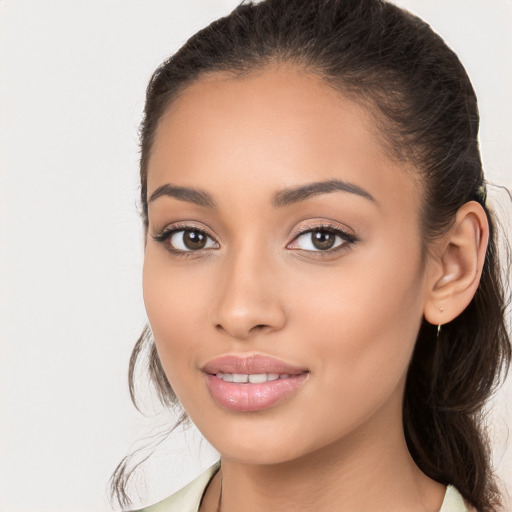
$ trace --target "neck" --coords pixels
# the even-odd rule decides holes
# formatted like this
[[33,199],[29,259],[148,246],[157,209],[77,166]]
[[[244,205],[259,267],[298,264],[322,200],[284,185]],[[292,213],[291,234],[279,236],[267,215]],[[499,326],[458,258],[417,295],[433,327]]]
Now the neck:
[[429,478],[420,471],[409,454],[401,425],[390,431],[390,425],[377,424],[369,428],[294,460],[275,464],[253,464],[222,458],[221,469],[207,491],[200,512],[230,512],[242,510],[246,512],[259,512],[278,509],[283,512],[300,512],[304,511],[331,512],[336,505],[352,512],[384,511],[437,512],[440,508],[444,497],[445,487]]

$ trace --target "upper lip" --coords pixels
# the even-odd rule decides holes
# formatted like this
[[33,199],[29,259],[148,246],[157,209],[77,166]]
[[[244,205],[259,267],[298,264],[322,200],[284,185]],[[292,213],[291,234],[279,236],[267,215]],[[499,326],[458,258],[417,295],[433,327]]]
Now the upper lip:
[[254,374],[273,373],[294,375],[309,371],[305,368],[301,368],[269,356],[256,354],[248,356],[230,355],[224,355],[213,359],[209,361],[203,366],[202,370],[207,373],[212,374],[223,373]]

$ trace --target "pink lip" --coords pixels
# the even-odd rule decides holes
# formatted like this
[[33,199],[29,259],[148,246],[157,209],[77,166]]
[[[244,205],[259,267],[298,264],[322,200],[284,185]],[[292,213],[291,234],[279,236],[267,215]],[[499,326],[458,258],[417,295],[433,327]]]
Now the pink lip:
[[[208,389],[212,397],[221,407],[238,412],[251,412],[264,410],[290,397],[308,377],[309,373],[306,369],[299,368],[279,360],[267,356],[255,355],[243,358],[229,355],[220,357],[208,362],[202,369],[206,374],[206,381]],[[268,373],[286,374],[286,377],[262,383],[239,383],[227,382],[215,375],[219,373],[257,374]]]
[[271,357],[262,355],[254,355],[243,357],[231,355],[226,355],[214,359],[206,363],[202,369],[208,374],[227,373],[255,374],[262,373],[274,373],[296,375],[307,371],[307,368],[300,368]]

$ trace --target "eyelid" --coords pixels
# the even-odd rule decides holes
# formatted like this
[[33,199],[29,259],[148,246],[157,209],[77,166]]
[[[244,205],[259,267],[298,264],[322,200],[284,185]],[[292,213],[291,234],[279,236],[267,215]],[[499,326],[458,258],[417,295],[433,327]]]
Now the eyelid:
[[165,235],[169,233],[178,231],[183,230],[195,230],[200,231],[215,239],[209,232],[207,228],[203,226],[198,225],[191,221],[192,222],[180,222],[164,226],[162,229],[156,231],[156,233],[152,234],[152,238],[157,238]]
[[355,239],[356,235],[351,232],[348,228],[344,228],[337,224],[326,221],[313,221],[313,223],[304,225],[295,230],[292,234],[292,239],[294,239],[298,236],[304,233],[324,228],[324,229],[339,232],[342,234]]

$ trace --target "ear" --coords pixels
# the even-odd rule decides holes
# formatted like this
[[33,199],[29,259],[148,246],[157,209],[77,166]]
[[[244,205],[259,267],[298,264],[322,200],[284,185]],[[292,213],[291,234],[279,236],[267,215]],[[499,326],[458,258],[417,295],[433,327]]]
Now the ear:
[[446,234],[435,245],[429,256],[427,279],[427,295],[424,307],[424,317],[430,323],[436,325],[448,323],[459,315],[468,305],[474,296],[479,284],[489,238],[489,227],[485,211],[481,205],[473,200],[461,206],[457,213],[454,224]]

